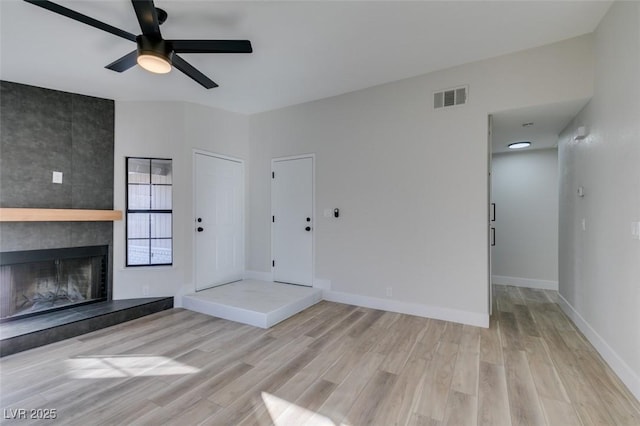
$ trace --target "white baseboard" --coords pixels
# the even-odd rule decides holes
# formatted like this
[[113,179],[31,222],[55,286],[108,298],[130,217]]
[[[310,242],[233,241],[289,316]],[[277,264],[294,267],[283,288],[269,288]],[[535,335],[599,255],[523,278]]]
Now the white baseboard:
[[250,279],[262,281],[267,281],[272,282],[273,280],[273,276],[272,272],[253,271],[247,270],[246,270],[244,274],[244,279]]
[[564,313],[571,319],[609,365],[636,398],[640,400],[640,377],[628,365],[591,326],[573,306],[559,293],[560,306]]
[[504,276],[492,275],[492,283],[498,285],[507,285],[521,287],[540,289],[553,290],[558,290],[558,282],[556,281],[543,280]]
[[484,314],[438,307],[394,300],[385,299],[327,290],[323,290],[323,299],[329,301],[394,312],[460,323],[475,326],[489,328],[489,314]]
[[[472,312],[451,309],[419,304],[394,300],[371,297],[348,293],[339,292],[331,290],[331,281],[327,279],[314,278],[313,288],[321,289],[324,300],[389,311],[454,322],[487,328],[489,325],[489,315]],[[264,281],[273,281],[273,274],[270,272],[252,271],[246,270],[244,276],[245,279],[252,279]]]

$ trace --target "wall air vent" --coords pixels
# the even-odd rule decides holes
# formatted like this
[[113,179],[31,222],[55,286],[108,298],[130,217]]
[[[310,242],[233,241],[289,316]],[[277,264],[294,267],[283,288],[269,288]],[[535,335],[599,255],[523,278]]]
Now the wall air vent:
[[467,102],[468,90],[468,86],[463,86],[439,91],[434,93],[434,108],[437,109],[445,107],[449,107],[453,106],[462,105]]

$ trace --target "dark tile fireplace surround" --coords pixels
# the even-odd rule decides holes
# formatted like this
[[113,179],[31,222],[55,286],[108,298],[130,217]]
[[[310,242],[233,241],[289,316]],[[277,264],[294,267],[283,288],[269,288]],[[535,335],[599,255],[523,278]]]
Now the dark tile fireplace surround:
[[[0,266],[1,293],[0,356],[6,355],[97,329],[173,306],[173,301],[166,299],[140,299],[132,301],[112,301],[113,239],[113,222],[0,222],[0,263],[13,262],[13,267]],[[0,80],[0,208],[113,209],[114,123],[114,101],[41,88]],[[18,291],[19,295],[8,297],[5,289],[18,278],[27,282]],[[52,171],[63,172],[63,184],[52,183]],[[25,256],[35,256],[30,267],[24,266]]]

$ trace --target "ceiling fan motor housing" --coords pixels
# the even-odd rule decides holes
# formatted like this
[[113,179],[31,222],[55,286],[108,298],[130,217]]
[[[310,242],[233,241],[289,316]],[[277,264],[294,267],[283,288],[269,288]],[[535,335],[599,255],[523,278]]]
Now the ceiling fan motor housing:
[[166,60],[171,64],[174,52],[171,43],[159,38],[150,37],[143,34],[137,36],[136,39],[138,56],[147,55],[157,56]]

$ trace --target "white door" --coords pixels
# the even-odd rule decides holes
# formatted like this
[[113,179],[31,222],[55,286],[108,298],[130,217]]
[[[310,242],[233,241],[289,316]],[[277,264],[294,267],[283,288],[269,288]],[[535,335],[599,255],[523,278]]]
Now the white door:
[[273,273],[274,281],[310,286],[313,282],[313,177],[313,156],[287,159],[275,159],[272,163],[272,233]]
[[195,216],[194,221],[195,243],[195,285],[197,291],[243,279],[244,264],[244,163],[237,160],[195,152],[194,157],[194,194]]

